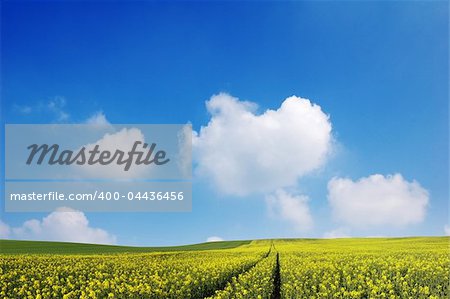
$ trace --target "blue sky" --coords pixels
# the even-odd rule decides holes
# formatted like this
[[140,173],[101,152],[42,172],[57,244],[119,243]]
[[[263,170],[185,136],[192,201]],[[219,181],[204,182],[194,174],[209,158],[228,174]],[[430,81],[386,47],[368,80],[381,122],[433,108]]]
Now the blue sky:
[[[228,240],[276,237],[321,237],[331,233],[354,236],[383,235],[443,235],[448,221],[448,165],[448,3],[443,1],[295,2],[84,2],[37,2],[10,1],[2,3],[1,49],[2,71],[2,123],[29,123],[82,122],[99,112],[111,123],[191,123],[197,132],[212,119],[204,103],[220,92],[258,104],[257,116],[268,109],[277,110],[285,99],[293,95],[311,100],[327,115],[332,126],[333,154],[320,168],[298,177],[294,190],[309,197],[308,210],[314,224],[307,230],[297,230],[286,215],[268,212],[267,194],[251,193],[243,197],[218,191],[214,182],[194,175],[192,213],[85,213],[91,227],[100,228],[115,236],[119,244],[159,245],[201,242],[214,235]],[[327,185],[332,177],[347,178],[353,181],[376,174],[386,176],[401,173],[404,182],[417,181],[429,194],[424,218],[393,229],[388,221],[367,229],[359,229],[354,222],[338,220],[327,198]],[[41,219],[49,213],[6,213],[2,207],[1,218],[11,231],[30,219]]]

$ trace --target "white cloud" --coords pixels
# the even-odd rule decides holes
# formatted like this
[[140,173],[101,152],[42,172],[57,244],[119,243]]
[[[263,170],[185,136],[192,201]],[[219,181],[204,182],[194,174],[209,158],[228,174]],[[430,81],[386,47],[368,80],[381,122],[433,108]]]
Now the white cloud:
[[5,239],[9,237],[10,233],[10,227],[5,223],[1,220],[0,221],[0,239]]
[[54,98],[49,101],[46,105],[46,108],[55,115],[56,119],[56,122],[66,122],[69,118],[69,114],[65,111],[66,101],[64,97],[59,96],[55,96]]
[[268,110],[261,114],[256,113],[257,105],[250,102],[241,101],[227,94],[222,93],[214,96],[206,103],[207,109],[211,116],[209,123],[200,129],[198,134],[194,132],[193,140],[194,158],[196,160],[198,173],[211,179],[218,189],[224,193],[244,196],[253,192],[271,192],[282,187],[295,185],[298,178],[319,168],[324,163],[331,148],[332,141],[331,124],[327,115],[322,111],[321,107],[305,99],[293,96],[286,99],[278,110]]
[[444,228],[444,232],[446,236],[450,236],[450,226],[449,225],[445,225]]
[[46,101],[40,101],[34,104],[30,105],[14,105],[15,109],[21,114],[25,115],[38,114],[46,114],[51,116],[53,122],[62,123],[66,123],[70,119],[70,115],[65,109],[66,103],[66,99],[61,96],[56,96]]
[[30,114],[33,110],[33,108],[31,106],[27,105],[16,105],[18,104],[14,105],[14,107],[20,114],[24,114],[25,115]]
[[224,241],[224,239],[220,237],[216,236],[210,236],[212,237],[208,237],[206,241],[207,242],[215,242]]
[[[14,109],[19,113],[23,115],[42,114],[46,114],[50,116],[52,122],[61,123],[66,123],[72,121],[70,114],[67,112],[66,107],[67,102],[65,97],[59,96],[55,96],[46,101],[41,101],[28,105],[19,105],[15,104]],[[111,125],[107,119],[103,111],[97,111],[87,119],[83,121],[83,123],[97,125]]]
[[367,177],[363,177],[355,182],[350,179],[342,178],[334,178],[328,182],[328,200],[331,206],[332,212],[336,220],[354,227],[370,227],[389,226],[402,227],[411,224],[418,223],[424,220],[429,199],[428,192],[416,181],[408,182],[399,174],[385,176],[378,174]]
[[[144,142],[145,144],[145,137],[141,130],[137,128],[124,128],[119,131],[114,133],[107,133],[100,139],[94,143],[84,145],[86,152],[93,150],[97,144],[102,152],[106,150],[114,153],[118,150],[128,153],[132,148],[136,140],[141,142],[137,149],[144,151],[146,150],[141,148]],[[124,171],[124,165],[120,165],[116,163],[112,163],[107,165],[94,164],[94,165],[73,166],[84,171],[83,175],[95,178],[133,178],[142,177],[145,173],[149,171],[149,167],[146,165],[139,165],[133,164],[128,171]]]
[[102,111],[99,111],[95,113],[85,121],[86,124],[95,125],[102,125],[100,126],[110,125],[110,123],[107,119],[105,115]]
[[309,198],[304,195],[294,195],[280,189],[273,194],[266,196],[266,201],[270,216],[274,218],[289,222],[292,226],[294,230],[301,231],[306,231],[312,228],[313,224],[313,220],[310,212],[308,204]]
[[45,217],[41,220],[33,219],[24,222],[21,227],[13,228],[10,236],[12,239],[35,240],[60,241],[86,243],[109,244],[115,244],[117,241],[115,236],[102,229],[90,227],[89,222],[84,213],[68,208],[61,208]]
[[338,228],[324,233],[323,238],[329,239],[344,238],[350,238],[350,235],[349,235],[347,230],[343,228]]

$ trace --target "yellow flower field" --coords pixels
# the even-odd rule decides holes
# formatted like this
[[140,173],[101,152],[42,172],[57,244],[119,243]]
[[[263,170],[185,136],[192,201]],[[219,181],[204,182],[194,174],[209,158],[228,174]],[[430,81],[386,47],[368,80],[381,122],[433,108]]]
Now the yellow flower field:
[[450,279],[449,238],[437,238],[302,240],[261,240],[231,249],[142,253],[121,253],[69,255],[41,254],[2,254],[0,262],[0,298],[206,298],[393,298],[450,298]]

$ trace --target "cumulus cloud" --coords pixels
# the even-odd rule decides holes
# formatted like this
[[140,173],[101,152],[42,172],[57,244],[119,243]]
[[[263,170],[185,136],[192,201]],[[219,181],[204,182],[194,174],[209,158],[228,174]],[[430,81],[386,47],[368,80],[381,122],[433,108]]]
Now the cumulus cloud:
[[277,110],[267,110],[261,114],[257,114],[257,104],[250,102],[242,101],[227,94],[221,93],[212,97],[206,104],[207,109],[211,116],[209,123],[194,134],[193,139],[194,158],[197,163],[197,172],[211,179],[218,189],[224,193],[243,196],[253,192],[271,192],[282,187],[295,185],[298,178],[320,167],[324,163],[331,148],[332,140],[331,132],[332,128],[329,118],[320,107],[306,99],[294,96],[287,98]]
[[220,237],[216,236],[210,236],[212,237],[208,237],[206,241],[207,242],[215,242],[224,241],[224,239]]
[[[146,150],[141,148],[145,141],[145,137],[141,130],[137,128],[124,128],[119,131],[112,133],[107,133],[100,139],[94,143],[84,145],[86,152],[92,151],[97,144],[102,152],[106,150],[114,153],[118,150],[122,151],[126,153],[132,150],[133,145],[137,141],[141,142],[137,149],[144,151]],[[116,163],[112,163],[107,165],[101,165],[97,164],[93,165],[73,166],[78,169],[82,170],[84,175],[95,178],[138,178],[143,176],[150,168],[145,165],[133,165],[128,171],[124,171],[124,165],[120,165]]]
[[446,236],[450,236],[450,226],[449,225],[445,225],[444,228],[444,232]]
[[338,228],[324,233],[323,238],[329,239],[344,238],[350,238],[350,235],[349,235],[347,230],[343,228]]
[[89,222],[84,213],[79,211],[68,208],[61,208],[45,217],[41,220],[36,219],[32,219],[25,222],[20,227],[12,228],[10,237],[13,239],[32,240],[60,241],[84,243],[111,244],[116,244],[117,241],[115,236],[100,228],[94,228],[89,225]]
[[[100,152],[109,151],[111,154],[108,159],[114,156],[118,150],[124,153],[120,161],[127,161],[130,152],[136,143],[135,150],[143,153],[139,159],[154,159],[158,151],[162,150],[167,151],[167,157],[172,163],[176,163],[177,170],[185,177],[190,177],[192,172],[192,129],[191,124],[187,124],[168,134],[176,133],[176,141],[171,143],[161,137],[162,145],[155,140],[151,140],[146,144],[146,138],[152,138],[152,134],[147,132],[145,137],[145,128],[136,127],[117,129],[106,121],[103,114],[93,116],[91,124],[98,124],[91,130],[95,131],[98,127],[103,134],[105,128],[109,133],[104,133],[102,137],[92,143],[82,145],[74,152],[79,152],[83,146],[86,153],[91,152],[97,145]],[[72,165],[74,171],[78,175],[91,178],[118,179],[147,178],[151,175],[156,176],[159,170],[163,176],[171,171],[170,169],[165,172],[145,164],[138,164],[134,162],[125,172],[125,163],[118,163],[119,159],[117,156],[113,163],[105,165],[96,163],[92,165]],[[152,142],[156,142],[152,150]],[[167,147],[164,147],[164,143],[168,143]],[[136,160],[136,154],[132,159]],[[153,155],[148,158],[149,153]],[[174,149],[176,145],[176,152]]]
[[10,227],[5,223],[1,220],[0,221],[0,239],[5,239],[9,237],[10,233]]
[[308,204],[309,198],[304,195],[294,195],[280,189],[273,194],[266,196],[266,201],[269,212],[269,214],[272,218],[279,219],[289,222],[292,226],[294,230],[301,231],[306,231],[312,228],[313,224],[313,220],[310,212]]
[[95,125],[105,126],[106,125],[110,125],[110,123],[107,119],[105,115],[102,111],[99,111],[95,113],[87,119],[85,121],[86,124]]
[[345,178],[334,178],[328,182],[328,198],[334,217],[339,221],[354,227],[371,227],[388,226],[402,227],[411,224],[418,223],[424,220],[429,199],[429,193],[416,181],[408,182],[399,174],[383,176],[379,174],[368,176],[355,181]]

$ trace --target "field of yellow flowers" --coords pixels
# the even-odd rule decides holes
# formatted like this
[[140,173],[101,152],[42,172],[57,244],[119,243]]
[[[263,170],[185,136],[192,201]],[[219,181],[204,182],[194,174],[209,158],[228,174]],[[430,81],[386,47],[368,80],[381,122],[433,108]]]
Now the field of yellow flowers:
[[135,253],[114,252],[91,254],[0,254],[0,298],[215,298],[409,298],[413,299],[428,298],[450,298],[450,239],[446,237],[425,238],[359,239],[316,240],[309,239],[277,240],[261,240],[229,249],[196,250]]
[[281,294],[283,298],[406,298],[416,299],[427,298],[433,299],[442,298],[450,298],[450,247],[449,238],[420,238],[416,239],[365,239],[346,239],[330,241],[312,242],[301,250],[296,242],[287,242],[281,246],[284,252],[280,261],[281,287]]

